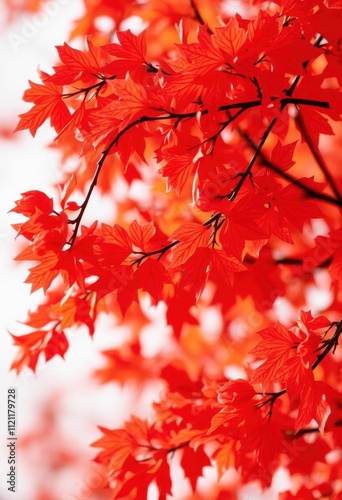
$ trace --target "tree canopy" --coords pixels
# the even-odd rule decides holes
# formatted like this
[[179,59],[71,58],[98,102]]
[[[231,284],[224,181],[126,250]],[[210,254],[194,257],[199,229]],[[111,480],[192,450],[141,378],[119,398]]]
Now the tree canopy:
[[[39,83],[31,80],[23,98],[30,106],[21,116],[16,131],[28,129],[33,137],[47,119],[54,130],[54,143],[65,165],[73,158],[73,172],[68,168],[47,194],[35,189],[21,194],[12,210],[23,217],[14,227],[26,244],[15,259],[30,262],[27,280],[33,292],[43,288],[45,300],[27,316],[27,335],[12,335],[18,351],[11,367],[19,373],[25,367],[35,370],[39,359],[65,355],[69,348],[68,333],[71,327],[86,325],[91,336],[96,335],[98,318],[105,313],[126,326],[129,332],[120,346],[103,352],[103,364],[94,375],[101,384],[137,384],[142,391],[153,382],[161,383],[149,420],[135,414],[118,429],[100,428],[95,459],[103,468],[111,498],[147,498],[153,484],[161,499],[173,498],[175,482],[184,481],[184,498],[217,499],[239,498],[240,489],[255,482],[267,489],[281,468],[289,476],[289,490],[280,494],[279,499],[340,498],[342,417],[340,334],[342,330],[342,235],[341,104],[342,56],[341,45],[342,3],[338,0],[313,0],[239,1],[236,13],[227,0],[84,1],[85,14],[75,22],[68,41],[57,48],[56,63],[49,72],[39,71]],[[142,333],[156,309],[166,325],[156,353],[147,356]],[[113,212],[88,224],[94,190],[111,203]],[[216,479],[207,489],[200,479],[206,468],[211,468]],[[44,2],[26,0],[26,9],[44,9]],[[329,301],[319,301],[324,292]]]

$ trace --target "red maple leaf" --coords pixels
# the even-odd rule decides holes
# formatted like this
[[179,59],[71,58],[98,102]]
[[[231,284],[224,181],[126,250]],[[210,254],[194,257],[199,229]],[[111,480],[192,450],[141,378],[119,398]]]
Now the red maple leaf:
[[147,258],[142,264],[140,264],[134,276],[134,283],[137,288],[142,288],[148,292],[156,304],[161,298],[164,284],[173,282],[168,272],[162,263],[158,261],[151,258]]
[[[33,137],[34,137],[38,129],[47,119],[50,119],[50,123],[57,133],[61,131],[71,119],[71,114],[67,106],[62,97],[62,87],[53,83],[47,82],[42,85],[29,81],[31,89],[25,91],[22,99],[26,102],[34,103],[33,107],[28,111],[20,115],[20,120],[15,131],[29,129]],[[45,74],[41,73],[42,77]]]
[[189,260],[198,248],[203,248],[207,246],[210,234],[207,227],[196,223],[186,223],[172,234],[169,239],[172,241],[177,240],[179,243],[172,248],[172,255],[171,266],[177,268]]
[[283,146],[279,140],[272,151],[271,161],[285,171],[291,168],[295,163],[293,160],[293,155],[297,142],[297,141],[290,144],[284,145]]
[[270,383],[279,381],[279,377],[278,372],[289,358],[293,356],[293,347],[298,343],[298,339],[293,332],[292,332],[279,323],[275,327],[271,327],[258,332],[263,340],[256,346],[250,352],[259,358],[264,358],[265,360],[255,371],[252,380],[253,383],[260,383],[265,386]]
[[[41,83],[31,83],[23,98],[32,105],[30,111],[21,115],[17,130],[29,129],[33,136],[48,118],[56,132],[53,145],[61,154],[62,182],[53,196],[33,189],[23,194],[12,211],[25,219],[13,226],[25,244],[16,260],[31,262],[27,279],[32,291],[41,290],[46,294],[36,310],[30,312],[25,323],[32,333],[12,337],[18,351],[11,367],[19,372],[26,367],[37,371],[38,361],[66,355],[70,330],[86,327],[92,338],[105,315],[115,331],[96,376],[101,383],[121,384],[122,391],[135,388],[131,412],[143,411],[149,420],[133,416],[118,429],[100,428],[102,436],[93,444],[101,449],[96,458],[105,479],[107,491],[91,491],[97,497],[145,499],[153,493],[163,500],[172,496],[174,483],[180,476],[193,490],[182,495],[224,499],[272,485],[280,467],[285,470],[294,496],[336,498],[340,475],[337,450],[341,442],[341,395],[338,390],[340,373],[342,235],[339,218],[342,204],[342,179],[339,167],[339,138],[341,115],[341,0],[278,0],[266,3],[258,0],[237,14],[222,0],[143,0],[83,0],[85,16],[75,24],[71,37],[90,34],[84,49],[64,43],[57,47],[59,58],[51,75],[40,71]],[[96,205],[106,205],[105,224],[91,219],[95,192],[98,196]],[[51,11],[44,0],[21,0],[22,9]],[[204,471],[207,466],[222,479],[213,484]],[[133,35],[131,21],[147,29]],[[297,474],[304,474],[309,487],[301,488]],[[317,316],[308,309],[325,309],[324,316]],[[147,397],[155,401],[150,408],[142,408]],[[51,496],[44,486],[36,498]],[[166,321],[175,335],[163,334]],[[300,319],[294,324],[295,311],[300,311]],[[152,330],[163,325],[156,338]],[[155,387],[157,399],[149,392]],[[107,31],[101,27],[112,22]]]
[[89,38],[87,38],[87,51],[83,51],[76,49],[65,43],[61,46],[56,46],[62,64],[53,68],[55,70],[55,74],[51,76],[47,74],[45,81],[49,83],[54,83],[58,85],[67,85],[75,82],[79,80],[89,83],[96,80],[96,74],[101,66],[101,48],[95,47]]
[[193,491],[196,491],[196,487],[198,479],[202,475],[202,471],[205,466],[210,466],[211,463],[207,455],[203,450],[203,446],[199,447],[195,450],[189,446],[185,446],[183,452],[181,460],[181,467],[183,468],[185,476],[189,478],[191,486]]
[[146,62],[147,56],[146,31],[142,31],[139,35],[135,35],[129,30],[125,31],[118,31],[117,36],[120,44],[114,43],[108,44],[102,47],[107,52],[116,59],[108,64],[103,68],[104,73],[110,75],[115,74],[119,78],[124,78],[128,72],[133,80],[137,81],[141,81],[143,77],[146,77],[148,70],[156,71],[154,67]]
[[310,384],[304,384],[300,392],[300,404],[298,410],[298,416],[295,423],[295,433],[310,423],[313,418],[316,421],[319,427],[320,432],[324,433],[326,422],[331,412],[331,408],[327,400],[330,391],[330,387],[323,382],[318,381],[314,381]]

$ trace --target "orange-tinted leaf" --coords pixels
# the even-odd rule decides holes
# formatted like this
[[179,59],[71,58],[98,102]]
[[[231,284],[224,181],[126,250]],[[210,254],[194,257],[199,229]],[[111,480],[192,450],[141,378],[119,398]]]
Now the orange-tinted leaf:
[[74,191],[76,189],[77,183],[77,179],[75,174],[72,174],[71,176],[65,184],[60,185],[61,193],[61,205],[62,209],[64,209],[67,202],[71,195]]
[[43,85],[28,81],[35,92],[34,94],[29,94],[27,90],[25,95],[24,93],[24,100],[35,103],[33,107],[28,111],[20,115],[20,120],[15,130],[16,131],[27,129],[29,129],[32,135],[35,136],[37,130],[49,117],[52,128],[53,126],[58,134],[71,119],[71,115],[69,110],[61,96],[61,88],[52,83],[47,83]]
[[31,294],[42,287],[45,293],[50,286],[53,280],[57,277],[60,272],[56,267],[58,260],[58,256],[56,253],[49,251],[41,258],[41,262],[35,267],[29,269],[29,276],[26,278],[25,283],[31,283],[32,285],[31,290]]
[[36,190],[32,190],[21,194],[22,198],[16,201],[16,206],[10,211],[13,212],[20,213],[27,217],[29,217],[34,214],[37,210],[43,213],[48,214],[52,213],[53,207],[53,200],[44,193]]
[[103,434],[103,436],[90,445],[94,447],[103,448],[103,450],[97,455],[95,460],[99,463],[105,465],[111,464],[114,469],[120,469],[132,452],[134,444],[134,440],[125,429],[117,430],[110,430],[102,427],[98,427]]
[[234,467],[235,463],[235,446],[234,441],[228,441],[230,442],[220,445],[219,448],[214,452],[213,458],[217,464],[218,476],[220,479],[226,471],[231,467]]
[[234,59],[240,49],[246,40],[247,36],[246,31],[242,28],[240,28],[236,18],[232,18],[225,27],[221,28],[216,28],[214,39],[215,39],[215,44],[227,55]]
[[121,128],[122,128],[135,119],[143,114],[148,102],[147,92],[143,85],[135,82],[129,77],[124,80],[120,79],[111,81],[110,84],[113,90],[119,99],[113,101],[107,109],[113,113],[116,118],[122,119],[122,123]]
[[110,63],[104,68],[106,72],[117,75],[120,78],[124,78],[128,70],[131,77],[135,80],[147,73],[147,69],[144,65],[146,58],[147,45],[146,44],[146,30],[135,36],[130,30],[126,31],[118,31],[117,36],[120,44],[113,43],[103,46],[103,49],[118,59]]
[[223,404],[227,404],[235,406],[239,406],[240,404],[249,403],[252,398],[257,394],[249,382],[245,380],[241,379],[235,379],[237,380],[232,380],[224,384],[219,388],[218,393],[218,401]]
[[120,226],[121,225],[115,224],[114,226],[110,226],[106,224],[102,224],[101,228],[102,234],[107,244],[108,243],[118,245],[126,248],[131,251],[131,241],[125,229]]
[[310,384],[313,380],[313,373],[310,366],[305,366],[301,357],[302,356],[298,355],[293,357],[288,358],[279,368],[277,372],[277,380],[280,382],[285,384],[288,396],[289,396],[290,400],[295,401],[299,394],[304,384]]
[[227,427],[230,420],[234,419],[236,415],[235,415],[229,407],[225,407],[216,414],[214,416],[211,421],[211,424],[209,429],[206,434],[211,434],[220,427],[222,426]]
[[[305,107],[305,109],[301,109],[301,113],[303,121],[309,135],[312,140],[314,145],[318,147],[320,134],[331,135],[335,134],[331,127],[327,118],[314,109],[310,107]],[[305,138],[302,139],[305,141]]]
[[38,330],[28,334],[19,336],[11,335],[14,341],[14,344],[19,347],[19,350],[16,357],[11,366],[11,369],[15,369],[19,374],[25,366],[27,367],[34,371],[35,371],[39,356],[43,349],[45,344],[45,339],[49,336],[49,332],[47,331]]
[[331,321],[329,321],[329,319],[322,315],[314,318],[311,313],[311,311],[305,311],[301,310],[300,313],[300,319],[299,326],[303,325],[308,332],[313,331],[314,331],[325,328],[325,329],[330,327],[331,325]]
[[159,171],[163,177],[167,177],[167,183],[168,191],[174,189],[177,195],[180,196],[182,190],[185,184],[192,176],[195,170],[195,166],[193,160],[191,156],[186,154],[178,155],[173,154],[171,160],[163,167]]
[[96,73],[101,66],[101,54],[100,49],[94,46],[89,38],[87,40],[88,51],[83,51],[73,48],[65,42],[62,46],[57,46],[58,55],[63,65],[54,67],[55,74],[46,78],[47,82],[52,82],[59,85],[65,85],[70,84],[78,80],[83,76],[83,78],[87,78],[91,77],[94,78],[93,74]]

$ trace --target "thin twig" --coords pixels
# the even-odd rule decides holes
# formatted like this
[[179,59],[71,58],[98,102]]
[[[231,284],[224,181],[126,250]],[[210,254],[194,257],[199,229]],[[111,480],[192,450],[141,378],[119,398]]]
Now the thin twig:
[[96,185],[101,171],[104,163],[113,146],[115,143],[115,138],[107,147],[103,152],[99,161],[98,161],[95,173],[90,185],[88,192],[85,199],[82,204],[80,211],[77,217],[74,222],[75,222],[75,226],[73,230],[73,233],[71,237],[68,242],[70,249],[75,241],[80,224],[82,220],[83,215],[89,202],[91,195]]
[[[262,162],[262,163],[282,177],[298,187],[304,191],[309,197],[321,200],[340,207],[342,206],[342,201],[331,196],[324,193],[318,192],[314,190],[287,172],[283,170],[278,166],[268,159],[262,151],[259,151],[258,155]],[[239,133],[254,150],[256,151],[258,147],[254,142],[247,132],[243,130],[239,127],[235,128]]]
[[316,360],[312,365],[312,370],[314,370],[321,362],[332,349],[333,349],[333,353],[334,352],[338,344],[339,338],[342,332],[342,320],[336,324],[336,329],[334,334],[329,340],[325,348],[320,355],[318,355]]
[[[104,151],[102,152],[100,160],[98,161],[96,170],[85,199],[82,204],[80,212],[75,220],[69,222],[75,225],[72,236],[67,243],[70,247],[74,244],[82,218],[92,193],[96,185],[105,160],[111,151],[113,146],[117,145],[121,137],[132,128],[140,124],[152,121],[159,121],[176,119],[177,120],[183,120],[196,117],[198,111],[183,113],[168,112],[164,115],[148,116],[143,115],[130,123],[120,130]],[[234,103],[220,107],[219,111],[230,109],[240,108],[240,111],[236,115],[240,114],[243,110],[260,105],[261,101],[250,101],[252,102],[238,103]],[[202,115],[208,114],[209,110],[205,109],[201,111]]]
[[235,199],[247,177],[249,176],[257,158],[261,152],[262,148],[274,126],[278,118],[274,117],[269,124],[260,142],[256,148],[253,156],[251,159],[247,168],[243,173],[239,181],[236,186],[233,190],[231,194],[228,195],[228,198],[231,202]]
[[[196,20],[198,21],[200,25],[204,25],[206,24],[203,19],[194,1],[195,0],[190,0],[190,5],[194,12]],[[207,30],[209,34],[213,34],[213,31],[207,25]]]
[[334,179],[330,173],[326,164],[319,150],[313,142],[311,137],[308,131],[300,112],[299,112],[295,119],[299,129],[309,148],[318,165],[322,171],[336,197],[342,202],[342,196],[337,187],[335,183]]
[[[134,251],[133,254],[141,256],[132,262],[132,265],[136,265],[139,266],[143,260],[154,255],[159,255],[157,260],[160,260],[163,255],[169,250],[182,242],[179,240],[174,240],[174,241],[165,246],[155,250],[147,252],[141,251]],[[208,227],[213,226],[213,231],[210,236],[216,244],[216,235],[218,231],[224,222],[225,218],[221,219],[223,213],[216,213],[207,221],[201,224],[204,227]]]

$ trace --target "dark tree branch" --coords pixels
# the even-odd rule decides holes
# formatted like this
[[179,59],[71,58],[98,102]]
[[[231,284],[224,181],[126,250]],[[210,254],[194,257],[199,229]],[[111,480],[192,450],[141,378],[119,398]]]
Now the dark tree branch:
[[330,328],[334,326],[337,328],[336,329],[333,335],[327,342],[326,346],[322,352],[318,355],[316,360],[311,367],[313,371],[317,366],[318,366],[331,350],[332,350],[334,355],[334,353],[337,347],[339,340],[339,338],[342,332],[342,320],[340,320],[340,321],[336,323],[332,323],[331,327]]
[[[67,243],[72,246],[75,241],[80,224],[84,213],[105,161],[114,146],[117,145],[121,137],[130,129],[142,123],[153,121],[159,121],[177,119],[176,124],[181,120],[195,118],[199,110],[187,113],[176,113],[163,110],[155,110],[167,113],[161,116],[143,116],[133,121],[121,129],[103,152],[99,161],[91,184],[85,199],[81,207],[80,212],[75,220],[69,222],[75,225],[72,236]],[[258,156],[263,157],[262,148],[278,118],[274,117],[267,128],[258,146],[254,147],[255,152],[246,170],[242,175],[234,190],[227,197],[232,201],[234,200],[246,179],[251,173],[253,167]],[[328,108],[330,104],[325,102],[293,98],[292,94],[299,80],[299,76],[295,78],[290,87],[286,92],[287,97],[280,100],[280,111],[284,110],[287,104],[299,104],[323,107]],[[220,132],[245,110],[262,105],[262,99],[248,102],[232,103],[220,106],[217,111],[228,111],[231,109],[238,109],[237,113],[222,125]],[[84,99],[90,91],[96,88],[95,95],[97,95],[106,81],[105,77],[99,76],[101,81],[99,83],[82,90],[78,90],[74,93],[64,95],[63,97],[69,97],[84,92]],[[203,21],[193,0],[191,0],[191,4],[197,17]],[[209,109],[203,109],[200,114],[205,115],[209,113]],[[114,75],[106,79],[112,79],[117,76]],[[309,63],[304,62],[304,67]]]
[[246,109],[241,107],[236,113],[223,123],[222,122],[221,126],[217,132],[213,135],[208,138],[205,139],[191,148],[192,149],[200,146],[208,142],[212,142],[212,147],[214,147],[217,140],[220,135],[225,129],[228,126],[240,115],[245,111],[245,110]]
[[96,89],[95,91],[95,95],[97,95],[105,84],[106,84],[106,80],[103,80],[99,82],[98,83],[88,87],[87,88],[79,89],[77,91],[64,94],[62,94],[62,98],[64,99],[68,99],[69,98],[77,95],[84,94],[84,98],[85,100],[87,96],[90,91]]
[[317,107],[326,109],[330,109],[330,103],[326,101],[322,101],[309,99],[290,97],[279,99],[282,105],[292,104],[297,105],[305,105]]
[[62,99],[67,99],[69,98],[83,93],[84,94],[84,98],[85,100],[87,96],[90,91],[95,89],[95,93],[93,95],[97,96],[101,90],[107,83],[108,80],[112,80],[118,77],[116,76],[118,75],[113,75],[109,77],[105,77],[102,75],[98,75],[94,74],[94,76],[100,80],[99,82],[88,87],[82,88],[83,89],[78,89],[74,92],[66,93],[61,95]]
[[[291,257],[286,257],[282,258],[273,260],[274,265],[296,265],[300,266],[304,264],[305,260],[301,258]],[[313,269],[319,268],[323,268],[327,267],[331,264],[332,260],[332,256],[323,261],[318,263],[316,267]],[[250,257],[246,257],[243,262],[249,264],[253,264],[258,260]]]
[[227,196],[230,201],[234,200],[238,194],[247,177],[250,175],[253,167],[257,158],[261,152],[262,148],[264,145],[278,118],[274,117],[269,124],[260,142],[256,148],[253,157],[252,157],[246,170],[245,170],[236,186],[231,193]]
[[115,138],[107,147],[103,152],[99,161],[98,161],[95,173],[90,185],[88,192],[85,199],[82,204],[80,211],[77,217],[73,222],[75,225],[72,235],[67,244],[69,244],[71,248],[75,241],[79,227],[81,223],[83,215],[86,209],[90,199],[92,193],[96,185],[101,171],[104,163],[112,148],[115,143]]
[[138,267],[142,262],[142,261],[151,256],[160,254],[159,255],[157,259],[158,260],[160,260],[163,255],[169,250],[181,242],[179,240],[175,240],[168,245],[156,250],[147,252],[139,251],[134,251],[133,254],[140,255],[140,257],[135,260],[131,265],[136,264]]
[[[204,25],[206,24],[203,19],[196,5],[194,0],[190,0],[190,4],[193,11],[194,11],[195,17],[198,22],[200,25]],[[213,32],[208,25],[207,30],[209,34],[213,34]]]
[[[132,265],[137,264],[135,265],[139,266],[143,260],[151,256],[160,254],[156,260],[160,260],[165,253],[172,248],[180,243],[180,240],[175,240],[167,245],[155,250],[147,252],[141,251],[134,251],[133,254],[140,255],[137,259],[133,261]],[[216,242],[216,235],[218,231],[224,222],[225,218],[221,219],[223,213],[216,213],[207,221],[202,224],[204,227],[208,227],[213,226],[213,231],[210,236],[213,242],[213,247]]]
[[315,433],[319,432],[319,428],[317,427],[313,428],[305,429],[301,429],[296,433],[293,432],[292,436],[291,437],[292,440],[297,439],[302,436],[308,434]]
[[[299,258],[291,258],[287,257],[289,258],[285,258],[279,259],[274,261],[275,264],[280,265],[278,264],[285,265],[302,265],[304,264],[304,260]],[[327,267],[331,264],[332,260],[331,256],[329,258],[317,264],[317,266],[313,269],[319,268],[323,268]]]
[[[296,75],[290,87],[286,92],[286,93],[288,96],[292,96],[295,89],[299,82],[301,78],[301,75]],[[323,36],[321,35],[319,35],[319,36],[313,45],[315,47],[319,47],[322,40],[323,40]],[[307,67],[310,61],[308,60],[303,63],[303,69],[305,70]]]
[[[307,186],[299,180],[287,172],[283,170],[268,159],[261,150],[258,154],[263,164],[275,172],[280,176],[287,180],[301,189],[305,192],[307,196],[323,201],[325,201],[336,206],[341,207],[342,205],[342,201],[324,193],[318,192],[314,190]],[[244,131],[239,127],[235,128],[239,133],[254,150],[256,151],[258,147],[251,138],[248,133]]]
[[303,118],[299,112],[295,120],[298,127],[310,150],[318,165],[322,171],[337,199],[342,201],[342,197],[335,183],[334,179],[330,173],[326,164],[319,150],[313,142],[309,133],[305,125]]
[[207,227],[213,225],[211,224],[215,224],[215,222],[219,220],[222,215],[223,214],[219,212],[219,213],[214,214],[209,220],[204,223],[203,222],[203,226]]
[[[166,115],[147,116],[143,115],[130,123],[117,133],[113,140],[109,144],[106,149],[102,152],[100,160],[98,162],[96,170],[85,199],[82,204],[80,212],[74,221],[69,220],[69,224],[75,224],[72,236],[67,243],[70,247],[74,244],[81,221],[86,208],[89,202],[92,192],[96,185],[105,160],[110,153],[113,147],[118,144],[121,137],[132,128],[140,124],[152,121],[175,120],[179,121],[196,117],[198,111],[183,113],[168,112],[164,110],[158,110],[161,111],[165,111]],[[224,111],[231,109],[239,109],[235,116],[238,116],[243,110],[260,105],[262,101],[256,101],[237,103],[222,106],[217,110]],[[204,115],[209,114],[209,110],[205,109],[200,112]]]
[[[262,138],[260,142],[254,149],[255,153],[251,159],[247,168],[241,177],[234,190],[228,195],[228,199],[232,201],[234,200],[246,179],[251,173],[253,167],[258,156],[262,155],[262,149],[268,137],[277,121],[278,117],[274,117],[270,122],[267,128],[264,133]],[[290,87],[285,93],[290,97],[281,99],[280,113],[283,111],[287,104],[294,103],[295,99],[292,96],[294,90],[300,79],[295,79],[292,83]],[[313,101],[307,101],[308,105],[312,105]],[[325,103],[329,108],[329,103]],[[304,104],[303,99],[301,104]],[[240,129],[237,127],[238,131]]]

